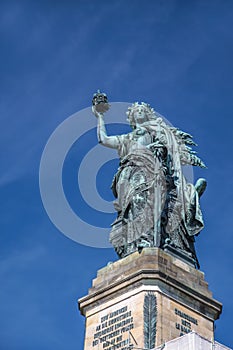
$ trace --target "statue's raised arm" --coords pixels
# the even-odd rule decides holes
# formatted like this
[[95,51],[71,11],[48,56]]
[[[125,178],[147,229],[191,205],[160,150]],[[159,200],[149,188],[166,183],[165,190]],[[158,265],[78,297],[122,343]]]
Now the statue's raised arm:
[[133,130],[129,134],[114,136],[108,136],[106,132],[103,115],[109,108],[106,95],[99,92],[93,97],[93,112],[96,116],[98,121],[97,133],[99,142],[105,146],[117,149],[120,159],[120,166],[113,180],[112,189],[115,196],[114,206],[118,215],[112,226],[110,234],[110,240],[120,258],[147,247],[158,247],[170,251],[195,266],[199,267],[194,245],[195,237],[200,232],[204,225],[199,203],[199,199],[206,186],[205,179],[199,179],[196,186],[187,182],[183,174],[183,165],[187,164],[196,166],[205,167],[203,162],[190,147],[195,145],[191,135],[169,125],[148,104],[135,102],[127,111],[127,118]]

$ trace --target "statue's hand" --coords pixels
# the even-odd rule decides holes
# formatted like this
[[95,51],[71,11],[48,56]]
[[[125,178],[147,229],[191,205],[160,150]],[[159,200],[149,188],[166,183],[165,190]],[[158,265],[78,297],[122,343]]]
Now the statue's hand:
[[93,113],[97,118],[102,117],[103,117],[103,113],[101,113],[97,111],[95,106],[92,106],[92,111]]

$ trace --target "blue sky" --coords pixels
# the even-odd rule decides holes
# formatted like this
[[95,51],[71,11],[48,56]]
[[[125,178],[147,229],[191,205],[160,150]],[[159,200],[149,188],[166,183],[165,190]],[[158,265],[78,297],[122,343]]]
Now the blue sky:
[[[0,1],[0,25],[1,41],[0,74],[1,94],[0,98],[2,170],[0,176],[1,203],[0,268],[0,350],[44,350],[83,349],[84,319],[78,312],[76,300],[87,293],[97,270],[116,258],[113,249],[92,248],[74,242],[63,235],[50,221],[42,204],[39,188],[39,166],[42,153],[48,138],[60,123],[74,113],[90,106],[93,92],[100,88],[108,94],[110,101],[130,102],[139,101],[148,102],[174,125],[193,134],[198,144],[198,153],[208,166],[207,170],[195,169],[195,177],[207,177],[208,187],[202,199],[205,227],[197,239],[197,252],[201,266],[215,298],[223,302],[223,313],[216,325],[216,338],[220,342],[233,347],[232,320],[233,307],[232,200],[233,179],[232,175],[233,47],[233,1],[170,0],[66,1],[4,1]],[[77,214],[80,209],[80,195],[73,179],[76,170],[81,144],[67,157],[65,181],[66,193]],[[109,188],[115,164],[109,164],[97,179],[99,191],[105,199],[112,199]],[[89,223],[100,220],[103,227],[108,227],[112,220],[112,215],[94,216],[86,208],[80,213]],[[95,133],[90,133],[85,141],[93,145],[97,143]]]

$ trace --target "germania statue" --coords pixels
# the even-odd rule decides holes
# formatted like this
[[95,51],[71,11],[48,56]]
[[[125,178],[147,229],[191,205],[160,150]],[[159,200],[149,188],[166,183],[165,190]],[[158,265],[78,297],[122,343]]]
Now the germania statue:
[[182,165],[205,166],[201,159],[197,157],[191,146],[196,145],[193,141],[191,135],[168,125],[147,103],[133,103],[126,113],[133,132],[124,135],[108,136],[105,129],[104,114],[109,108],[107,96],[99,91],[93,96],[93,112],[97,118],[97,132],[99,143],[104,146],[117,149],[120,159],[120,165],[112,183],[112,190],[115,197],[114,206],[118,214],[117,219],[113,222],[110,234],[110,241],[119,257],[122,258],[138,250],[139,252],[145,247],[160,247],[190,261],[194,266],[199,267],[194,245],[195,237],[200,232],[204,225],[199,203],[199,199],[206,187],[206,179],[199,179],[195,186],[187,182],[183,174]]

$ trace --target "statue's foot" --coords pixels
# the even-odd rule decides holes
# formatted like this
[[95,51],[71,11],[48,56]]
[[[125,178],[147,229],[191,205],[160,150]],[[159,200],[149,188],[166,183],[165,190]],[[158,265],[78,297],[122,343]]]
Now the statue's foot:
[[149,242],[143,239],[142,238],[138,244],[137,242],[137,247],[139,254],[142,252],[143,248],[149,247],[151,246]]
[[207,184],[207,183],[206,179],[202,178],[199,178],[196,183],[195,186],[195,188],[197,192],[199,197],[201,197],[201,196],[204,192],[206,188]]
[[166,238],[165,240],[165,244],[168,245],[170,245],[172,242],[170,238]]

